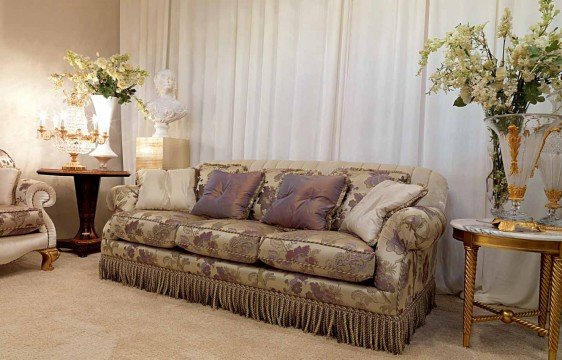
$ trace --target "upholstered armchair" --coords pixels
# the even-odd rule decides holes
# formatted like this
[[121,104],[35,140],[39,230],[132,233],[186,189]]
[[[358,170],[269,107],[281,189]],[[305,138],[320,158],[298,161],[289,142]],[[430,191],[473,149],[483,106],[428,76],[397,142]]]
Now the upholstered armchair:
[[[56,198],[55,190],[45,183],[37,180],[19,178],[15,184],[13,201],[11,205],[0,205],[0,264],[6,264],[32,251],[38,251],[42,256],[42,270],[49,271],[53,269],[52,263],[60,256],[56,246],[56,231],[53,223],[44,208],[54,205]],[[16,168],[14,161],[5,151],[0,150],[0,168]]]

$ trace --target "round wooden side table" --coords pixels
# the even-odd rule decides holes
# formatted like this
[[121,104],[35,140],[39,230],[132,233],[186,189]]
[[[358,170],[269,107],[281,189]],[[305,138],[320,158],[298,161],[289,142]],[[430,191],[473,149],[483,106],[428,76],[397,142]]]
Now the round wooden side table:
[[73,239],[65,239],[57,240],[57,248],[70,249],[81,257],[85,257],[90,253],[99,252],[100,248],[101,240],[95,230],[95,215],[101,177],[129,177],[130,173],[123,171],[88,170],[78,171],[55,169],[42,169],[37,170],[37,173],[42,175],[65,176],[73,176],[75,188],[80,223],[78,231]]
[[[471,219],[458,219],[451,222],[454,238],[463,242],[465,251],[463,329],[463,347],[469,347],[472,324],[481,322],[499,320],[506,324],[515,323],[536,332],[540,336],[548,336],[548,359],[556,360],[559,340],[562,299],[562,234],[554,232],[503,232],[494,227],[490,221]],[[535,310],[516,312],[482,303],[474,300],[474,293],[477,262],[477,252],[480,247],[487,247],[499,249],[541,253],[541,264],[539,294],[539,307]],[[474,305],[493,314],[482,316],[473,316]],[[537,324],[524,319],[530,317],[537,317]]]

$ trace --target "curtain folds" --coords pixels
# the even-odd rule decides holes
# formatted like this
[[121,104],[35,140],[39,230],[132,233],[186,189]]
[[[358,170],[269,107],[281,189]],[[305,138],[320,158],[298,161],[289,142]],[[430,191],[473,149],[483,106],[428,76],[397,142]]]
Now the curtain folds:
[[[479,107],[453,108],[454,95],[427,95],[427,75],[416,76],[418,53],[427,37],[442,36],[459,23],[487,23],[489,39],[495,37],[495,27],[505,6],[514,10],[516,31],[522,32],[539,18],[535,1],[491,0],[379,0],[121,0],[121,51],[129,53],[133,60],[152,74],[164,68],[171,68],[178,76],[178,98],[189,106],[189,117],[171,125],[170,136],[190,139],[192,164],[215,159],[268,159],[365,161],[424,166],[442,173],[450,184],[447,218],[484,217],[488,213],[485,180],[489,167],[487,154],[488,134],[482,122],[483,113]],[[538,257],[534,255],[483,250],[480,254],[477,298],[511,305],[532,306],[537,302]],[[459,293],[463,285],[463,249],[448,230],[439,245],[437,285],[440,292]],[[123,168],[133,172],[136,136],[151,136],[153,125],[142,119],[132,104],[122,107]],[[147,101],[156,95],[151,79],[137,94]],[[533,215],[541,213],[544,200],[538,196],[527,210]],[[530,185],[530,193],[540,194],[540,181],[537,177]],[[428,68],[433,69],[442,59],[435,57]]]

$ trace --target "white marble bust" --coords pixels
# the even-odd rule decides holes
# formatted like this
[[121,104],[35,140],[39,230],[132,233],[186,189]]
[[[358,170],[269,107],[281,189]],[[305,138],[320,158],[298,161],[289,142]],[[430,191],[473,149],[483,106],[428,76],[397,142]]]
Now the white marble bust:
[[158,98],[154,99],[147,103],[147,109],[150,114],[150,118],[155,124],[155,128],[156,130],[152,137],[168,137],[168,124],[169,124],[182,118],[187,114],[187,109],[182,103],[177,100],[175,95],[177,82],[174,74],[169,68],[158,72],[154,78],[154,83],[158,94]]

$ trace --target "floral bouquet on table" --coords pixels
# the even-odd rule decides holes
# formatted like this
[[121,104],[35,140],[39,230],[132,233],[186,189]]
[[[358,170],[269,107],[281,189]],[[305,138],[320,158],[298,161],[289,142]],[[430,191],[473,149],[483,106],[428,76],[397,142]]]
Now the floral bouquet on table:
[[74,71],[70,72],[52,74],[50,78],[56,89],[62,89],[66,79],[73,85],[70,90],[63,90],[65,101],[68,105],[81,107],[87,105],[92,95],[102,95],[106,98],[116,97],[119,104],[129,103],[131,99],[135,100],[139,109],[143,114],[147,115],[146,107],[143,101],[135,95],[135,87],[143,85],[145,78],[150,74],[146,71],[134,66],[128,62],[130,58],[128,54],[116,54],[108,58],[98,56],[95,60],[68,50],[64,58]]
[[[472,103],[477,103],[482,107],[487,117],[506,114],[519,114],[526,113],[529,105],[544,102],[548,97],[554,105],[554,112],[559,111],[562,98],[562,30],[551,26],[560,11],[554,7],[553,0],[539,0],[539,10],[542,18],[538,23],[530,27],[530,33],[522,37],[518,37],[513,33],[511,12],[506,8],[497,30],[497,37],[502,44],[500,57],[493,54],[484,33],[485,24],[479,25],[460,24],[442,38],[429,38],[421,52],[419,75],[427,65],[430,54],[444,48],[444,61],[429,77],[432,84],[429,93],[459,91],[453,106],[462,107]],[[488,177],[492,185],[492,206],[498,212],[508,197],[508,186],[498,136],[495,132],[491,132],[492,149],[490,153],[492,160],[492,170]]]

